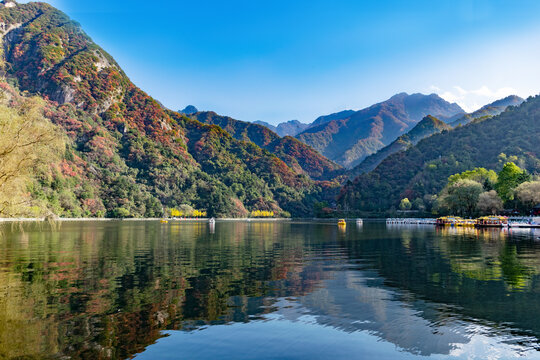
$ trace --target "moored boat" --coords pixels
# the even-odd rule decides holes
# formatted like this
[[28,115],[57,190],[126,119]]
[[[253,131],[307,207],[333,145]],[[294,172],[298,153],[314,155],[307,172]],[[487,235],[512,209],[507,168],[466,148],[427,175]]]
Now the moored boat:
[[338,221],[338,225],[341,226],[346,226],[346,222],[345,219],[339,219]]
[[386,224],[389,225],[435,225],[436,223],[436,219],[430,218],[387,218],[386,220]]
[[508,226],[508,218],[503,216],[485,216],[477,219],[476,224],[476,226],[481,227],[501,227]]
[[436,223],[437,226],[462,226],[464,221],[465,220],[460,217],[454,216],[447,216],[443,217],[437,218]]
[[540,228],[540,217],[511,217],[513,218],[508,218],[508,227],[519,228]]
[[477,222],[477,220],[473,219],[465,219],[461,221],[461,226],[472,227],[476,226]]

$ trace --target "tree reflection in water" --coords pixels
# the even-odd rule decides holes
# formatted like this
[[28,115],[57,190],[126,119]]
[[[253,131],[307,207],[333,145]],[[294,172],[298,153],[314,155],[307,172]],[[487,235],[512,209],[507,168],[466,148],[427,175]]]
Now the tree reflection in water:
[[540,267],[540,246],[530,233],[511,233],[499,230],[482,231],[474,229],[436,229],[428,227],[387,227],[383,224],[371,224],[339,230],[334,224],[266,223],[217,223],[214,229],[204,223],[125,222],[65,223],[57,230],[27,223],[22,231],[6,227],[0,245],[0,358],[59,358],[125,359],[139,353],[162,336],[164,330],[190,330],[223,324],[256,324],[259,320],[279,317],[282,321],[299,322],[307,316],[316,324],[327,326],[347,334],[366,332],[391,343],[413,355],[450,354],[473,340],[469,326],[473,324],[492,337],[502,334],[513,344],[520,342],[532,348],[540,334],[540,321],[534,316],[540,309],[538,278]]

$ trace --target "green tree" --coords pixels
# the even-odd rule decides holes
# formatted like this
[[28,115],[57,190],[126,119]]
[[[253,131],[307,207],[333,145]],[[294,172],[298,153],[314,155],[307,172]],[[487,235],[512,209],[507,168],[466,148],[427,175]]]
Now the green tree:
[[450,184],[454,183],[460,180],[472,180],[477,182],[481,184],[488,190],[492,190],[494,186],[497,182],[498,177],[496,172],[492,170],[488,170],[484,168],[475,168],[474,170],[470,170],[457,174],[450,176],[448,180]]
[[514,191],[520,184],[529,180],[531,176],[524,170],[523,170],[514,163],[513,162],[509,162],[504,165],[502,170],[498,174],[498,180],[495,186],[495,189],[503,201],[506,202],[514,199]]
[[313,206],[314,210],[314,213],[315,217],[323,217],[324,214],[323,209],[329,207],[328,202],[324,201],[320,202],[316,201]]
[[421,211],[425,211],[426,209],[426,207],[423,200],[421,198],[417,198],[413,201],[412,205],[414,209]]
[[410,210],[412,206],[412,205],[409,199],[407,198],[403,198],[400,203],[399,208],[402,210]]
[[118,207],[113,210],[110,215],[114,218],[127,218],[131,216],[130,211],[123,207]]
[[463,216],[472,216],[476,211],[480,195],[483,191],[483,186],[478,182],[470,180],[460,180],[447,185],[447,187],[442,192],[440,201],[451,213]]

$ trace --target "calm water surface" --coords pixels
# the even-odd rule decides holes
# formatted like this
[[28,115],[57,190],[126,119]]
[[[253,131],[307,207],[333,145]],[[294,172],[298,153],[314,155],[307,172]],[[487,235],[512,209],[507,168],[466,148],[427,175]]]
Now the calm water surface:
[[26,224],[22,228],[1,224],[0,249],[0,359],[417,359],[483,359],[540,358],[540,232],[462,229],[436,229],[432,227],[389,227],[380,223],[366,223],[361,228],[350,222],[345,231],[332,224],[300,223],[217,223],[213,229],[206,223],[124,222],[64,223],[53,229],[46,225]]

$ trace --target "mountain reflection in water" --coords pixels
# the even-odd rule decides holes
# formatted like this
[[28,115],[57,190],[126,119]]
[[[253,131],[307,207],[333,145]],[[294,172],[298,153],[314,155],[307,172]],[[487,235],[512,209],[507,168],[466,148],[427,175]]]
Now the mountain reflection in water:
[[402,227],[368,222],[360,227],[349,226],[342,232],[333,224],[301,223],[235,223],[217,222],[213,229],[205,223],[121,222],[64,223],[54,230],[44,225],[27,224],[21,229],[3,225],[0,258],[0,359],[20,358],[123,359],[135,356],[142,359],[173,358],[318,358],[411,358],[427,356],[438,358],[507,358],[523,355],[529,358],[539,358],[540,314],[540,243],[534,240],[540,233],[530,230],[437,229],[423,226]]

